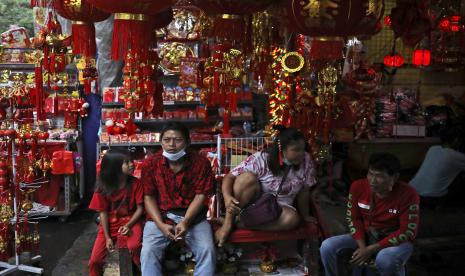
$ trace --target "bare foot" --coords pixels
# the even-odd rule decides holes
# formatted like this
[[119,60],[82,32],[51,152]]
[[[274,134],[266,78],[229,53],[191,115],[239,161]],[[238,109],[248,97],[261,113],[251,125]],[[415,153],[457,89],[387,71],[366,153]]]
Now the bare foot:
[[227,240],[231,230],[231,227],[228,227],[224,225],[218,229],[215,233],[215,239],[218,244],[219,247],[222,247]]

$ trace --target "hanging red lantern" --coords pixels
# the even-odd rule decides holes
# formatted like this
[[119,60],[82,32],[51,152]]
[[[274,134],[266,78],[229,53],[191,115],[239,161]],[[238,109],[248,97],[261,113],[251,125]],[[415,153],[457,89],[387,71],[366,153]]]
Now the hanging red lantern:
[[392,54],[390,55],[386,55],[384,58],[384,65],[390,67],[401,67],[404,63],[404,58],[399,54]]
[[128,49],[132,49],[142,55],[147,55],[148,49],[152,47],[156,37],[153,33],[153,25],[158,13],[165,11],[172,5],[173,0],[121,0],[117,1],[109,0],[88,0],[95,6],[107,12],[115,13],[115,17],[113,29],[112,46],[112,59],[117,60],[124,58],[126,56]]
[[441,31],[446,32],[450,32],[455,33],[460,31],[464,29],[464,27],[461,23],[461,16],[457,15],[453,15],[451,16],[447,16],[441,19],[439,22],[438,26]]
[[418,49],[419,50],[415,50],[412,55],[412,64],[418,67],[421,66],[428,66],[430,65],[431,57],[431,52],[430,50]]
[[440,20],[438,26],[441,31],[445,32],[449,31],[450,23],[449,19],[448,18],[444,18]]
[[248,0],[191,0],[192,4],[203,10],[207,14],[216,16],[213,31],[213,36],[229,40],[244,41],[246,35],[245,21],[243,16],[251,14],[255,12],[261,11],[268,7],[274,0],[256,0],[252,1]]
[[383,22],[386,27],[391,27],[391,23],[392,24],[390,15],[386,15],[384,18]]
[[75,1],[69,0],[53,0],[54,9],[63,17],[73,21],[72,24],[73,50],[73,54],[79,54],[85,56],[95,56],[96,52],[95,32],[94,23],[107,19],[111,15],[108,13],[100,10],[90,4],[88,0]]
[[280,19],[291,31],[310,36],[345,36],[372,35],[380,31],[382,26],[380,22],[384,12],[384,0],[363,0],[341,1],[329,1],[317,0],[313,1],[291,0],[281,0],[277,13]]

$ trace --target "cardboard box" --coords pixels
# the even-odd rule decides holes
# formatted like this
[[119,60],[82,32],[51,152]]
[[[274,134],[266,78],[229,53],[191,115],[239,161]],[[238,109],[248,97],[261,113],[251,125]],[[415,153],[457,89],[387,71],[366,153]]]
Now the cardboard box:
[[417,125],[393,125],[393,130],[392,135],[395,136],[401,136],[420,137],[424,137],[426,133],[426,131],[425,126]]

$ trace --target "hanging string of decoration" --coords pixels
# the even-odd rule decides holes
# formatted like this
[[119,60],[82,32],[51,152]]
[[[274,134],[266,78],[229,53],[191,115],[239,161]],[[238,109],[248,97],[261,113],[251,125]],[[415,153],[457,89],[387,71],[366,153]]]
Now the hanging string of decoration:
[[269,103],[270,125],[276,125],[281,124],[287,126],[291,125],[290,111],[290,107],[293,106],[292,101],[293,101],[295,89],[302,79],[299,75],[294,75],[303,69],[305,63],[304,58],[299,52],[288,52],[282,48],[275,48],[271,54],[273,61],[271,67],[273,75],[273,81],[274,87],[269,97]]

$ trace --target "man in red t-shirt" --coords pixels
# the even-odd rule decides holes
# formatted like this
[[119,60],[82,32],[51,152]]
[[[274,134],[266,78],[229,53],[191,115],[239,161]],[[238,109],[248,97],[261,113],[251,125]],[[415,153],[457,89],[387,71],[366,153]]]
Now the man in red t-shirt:
[[206,220],[207,200],[208,196],[213,193],[213,175],[209,160],[199,154],[186,150],[190,143],[189,132],[185,126],[178,123],[168,123],[161,132],[161,141],[162,151],[156,153],[144,161],[141,170],[141,178],[144,188],[144,202],[147,215],[147,221],[144,228],[141,256],[142,275],[162,275],[162,261],[165,249],[171,241],[177,241],[184,238],[194,254],[196,262],[195,274],[205,276],[214,275],[216,263],[216,255],[212,232],[210,225]]
[[353,182],[350,189],[347,207],[347,218],[350,234],[335,236],[327,239],[321,244],[320,252],[326,275],[336,276],[347,275],[345,260],[350,257],[349,263],[355,265],[354,271],[362,269],[373,260],[380,275],[405,275],[404,267],[413,250],[412,242],[416,237],[419,221],[419,197],[415,190],[406,183],[398,181],[400,166],[399,158],[387,153],[374,154],[370,157],[367,178],[359,180]]

